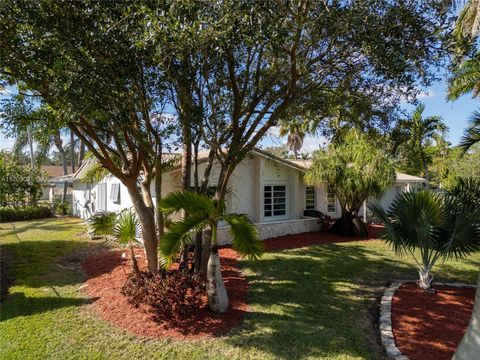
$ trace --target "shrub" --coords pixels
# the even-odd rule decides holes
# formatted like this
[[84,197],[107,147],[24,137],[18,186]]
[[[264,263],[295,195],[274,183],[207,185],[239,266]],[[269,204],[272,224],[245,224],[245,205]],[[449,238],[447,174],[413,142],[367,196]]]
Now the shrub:
[[113,233],[113,229],[115,221],[117,214],[113,212],[103,212],[101,213],[97,213],[92,215],[88,220],[89,232],[96,236],[102,237],[111,236]]
[[420,190],[411,192],[405,192],[399,195],[391,205],[387,212],[378,204],[371,204],[370,209],[379,220],[383,223],[384,227],[381,234],[381,238],[391,245],[398,255],[410,254],[415,260],[419,271],[419,279],[417,283],[421,289],[429,290],[433,280],[431,272],[437,262],[453,257],[458,258],[463,258],[475,252],[480,250],[480,209],[478,205],[460,199],[468,199],[469,195],[453,195],[439,194],[429,190]]
[[63,215],[70,215],[72,214],[72,210],[71,206],[72,205],[67,202],[64,202],[60,200],[57,200],[55,204],[55,208],[56,214]]
[[22,221],[25,220],[40,219],[49,217],[52,215],[50,207],[44,206],[28,206],[19,208],[9,207],[0,207],[0,222]]
[[190,276],[179,272],[174,272],[164,275],[154,275],[144,272],[130,274],[121,292],[127,297],[129,302],[136,307],[142,304],[148,305],[151,309],[157,322],[167,319],[172,319],[175,321],[180,321],[191,311],[200,307],[202,303],[202,295],[203,283],[194,279]]

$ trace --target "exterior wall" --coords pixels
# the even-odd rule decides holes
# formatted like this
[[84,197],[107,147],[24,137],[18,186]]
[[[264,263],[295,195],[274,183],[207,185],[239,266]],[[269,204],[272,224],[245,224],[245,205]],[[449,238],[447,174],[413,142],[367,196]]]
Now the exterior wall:
[[[260,223],[256,223],[255,225],[258,231],[261,240],[292,234],[296,234],[308,232],[320,231],[320,226],[318,223],[318,219],[314,218],[304,218],[300,219],[283,221],[276,221]],[[231,244],[231,240],[228,229],[227,227],[219,227],[217,233],[219,245],[226,245]]]
[[[316,218],[305,218],[303,214],[305,209],[305,192],[306,188],[301,171],[284,163],[270,159],[257,153],[251,153],[239,164],[231,176],[229,184],[230,191],[226,199],[227,212],[245,214],[258,228],[262,240],[273,237],[319,230]],[[106,211],[115,212],[133,206],[126,188],[116,177],[109,175],[96,184],[84,184],[77,180],[73,183],[73,215],[86,219],[98,210],[98,188],[101,183],[106,184]],[[286,185],[286,214],[278,217],[264,217],[264,185]],[[315,188],[315,209],[334,218],[340,217],[341,213],[340,205],[336,199],[336,212],[328,212],[326,183]],[[421,185],[421,183],[399,182],[387,190],[379,201],[384,208],[388,208],[392,201],[400,192],[410,190]],[[163,174],[162,189],[162,196],[181,188],[181,172],[179,168]],[[115,204],[110,198],[113,184],[120,183],[120,204]],[[219,233],[219,243],[224,244],[229,243],[228,229],[220,224]],[[220,169],[219,164],[214,164],[209,181],[211,186],[216,185]],[[206,164],[202,162],[199,166],[199,173],[201,177],[205,169]],[[154,202],[156,196],[153,181],[152,184],[152,195]],[[173,215],[173,219],[177,220],[181,217],[181,213]],[[363,207],[359,213],[363,217]]]

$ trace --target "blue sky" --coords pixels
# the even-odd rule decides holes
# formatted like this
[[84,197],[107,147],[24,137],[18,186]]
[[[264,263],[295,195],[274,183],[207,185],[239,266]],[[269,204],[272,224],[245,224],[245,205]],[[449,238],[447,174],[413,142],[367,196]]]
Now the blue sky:
[[[464,130],[473,111],[480,107],[480,101],[472,99],[470,95],[465,95],[454,102],[446,102],[446,91],[447,85],[445,81],[441,81],[432,85],[430,88],[425,91],[425,95],[420,96],[419,100],[426,105],[424,116],[436,115],[441,116],[446,124],[449,128],[448,140],[454,145],[458,144]],[[278,138],[276,129],[272,129],[269,136],[262,141],[262,146],[280,145],[286,143],[285,139]],[[316,149],[325,140],[315,137],[309,136],[305,138],[303,151],[310,151]],[[11,149],[13,143],[13,139],[7,139],[0,132],[0,149]],[[411,105],[405,103],[404,108],[410,111],[414,109]]]

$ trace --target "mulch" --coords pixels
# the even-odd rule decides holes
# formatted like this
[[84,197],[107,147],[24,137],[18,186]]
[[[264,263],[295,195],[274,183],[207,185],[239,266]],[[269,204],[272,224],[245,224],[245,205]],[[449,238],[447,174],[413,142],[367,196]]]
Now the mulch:
[[[264,240],[266,247],[266,251],[270,252],[273,251],[303,247],[313,245],[359,241],[365,241],[365,238],[343,237],[326,232],[310,232],[300,234],[280,236],[280,237]],[[378,225],[370,225],[367,227],[368,233],[368,239],[376,239],[382,227]]]
[[[172,323],[168,321],[158,322],[154,320],[150,311],[146,307],[134,308],[120,292],[131,270],[129,260],[122,258],[122,251],[110,251],[96,256],[90,257],[83,261],[82,266],[87,276],[85,291],[89,294],[93,302],[93,306],[103,319],[118,326],[138,335],[150,337],[165,337],[181,339],[208,337],[223,335],[227,333],[242,321],[244,313],[248,310],[247,299],[246,299],[248,284],[245,278],[241,273],[237,265],[238,254],[234,250],[226,248],[219,250],[222,268],[222,274],[229,297],[230,308],[226,314],[216,314],[208,309],[206,295],[203,299],[203,304],[200,309],[184,317],[181,322]],[[137,254],[142,257],[138,259],[141,268],[146,269],[146,261],[143,251],[139,250]]]
[[412,360],[444,360],[451,359],[468,326],[472,312],[476,288],[461,288],[445,286],[433,286],[436,290],[436,294],[429,294],[419,289],[414,282],[409,282],[402,285],[395,294],[392,300],[392,327],[396,345],[402,353]]
[[[183,319],[180,323],[165,322],[156,322],[148,308],[134,308],[120,292],[131,270],[129,260],[123,259],[119,250],[109,251],[89,257],[81,263],[87,277],[85,291],[89,294],[96,312],[105,320],[130,332],[138,335],[157,338],[164,337],[179,339],[191,339],[224,335],[240,324],[244,315],[248,310],[247,297],[248,283],[237,266],[239,255],[233,249],[225,247],[219,250],[224,281],[229,296],[230,308],[226,314],[216,314],[209,310],[205,296],[201,308]],[[474,302],[475,288],[451,288],[443,286],[436,286],[437,294],[427,294],[417,289],[415,283],[405,283],[397,292],[392,301],[392,323],[396,343],[400,350],[411,359],[433,360],[450,359],[467,328]],[[319,244],[336,243],[352,241],[364,241],[368,239],[345,238],[323,232],[316,232],[285,236],[264,240],[268,252]],[[376,238],[381,227],[377,226],[369,226],[369,239]],[[138,250],[140,268],[146,268],[146,260],[142,250]]]
[[[193,312],[179,323],[173,323],[169,321],[156,322],[147,307],[134,308],[120,292],[130,272],[130,264],[128,259],[122,259],[122,251],[117,250],[104,252],[98,255],[88,257],[81,263],[87,277],[85,290],[91,298],[94,308],[100,315],[105,320],[138,335],[150,337],[165,337],[185,339],[218,336],[226,334],[233,328],[239,325],[248,309],[247,298],[248,282],[237,267],[238,253],[229,247],[219,249],[222,267],[222,274],[229,297],[230,307],[226,314],[216,314],[209,310],[205,296],[200,310]],[[318,244],[353,241],[366,239],[345,238],[323,232],[317,232],[283,236],[265,241],[267,251],[274,251]],[[139,264],[142,269],[146,268],[146,261],[143,251],[138,248]],[[370,226],[369,232],[373,238],[380,227]]]

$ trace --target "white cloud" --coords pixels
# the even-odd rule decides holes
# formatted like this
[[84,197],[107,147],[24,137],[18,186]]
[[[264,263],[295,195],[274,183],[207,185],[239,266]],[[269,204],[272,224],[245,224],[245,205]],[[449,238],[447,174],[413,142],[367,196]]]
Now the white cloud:
[[436,96],[436,93],[432,90],[428,90],[426,91],[421,93],[417,95],[417,99],[419,99],[432,98]]

